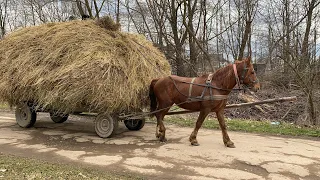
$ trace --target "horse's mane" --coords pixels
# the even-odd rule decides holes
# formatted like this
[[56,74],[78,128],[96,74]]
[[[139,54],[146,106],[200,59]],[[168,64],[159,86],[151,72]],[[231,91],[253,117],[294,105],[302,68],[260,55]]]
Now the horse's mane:
[[230,78],[227,77],[234,76],[233,73],[233,69],[232,64],[230,64],[226,66],[217,70],[217,71],[213,73],[213,76],[212,80],[217,81],[228,81]]
[[[215,72],[213,74],[212,80],[216,81],[218,82],[223,81],[227,83],[234,78],[233,67],[233,65],[232,64],[228,64],[228,65],[219,69]],[[245,61],[235,61],[235,64],[240,64],[245,63]]]
[[[213,73],[213,77],[212,80],[218,82],[225,81],[223,82],[230,83],[228,82],[234,78],[233,75],[234,77],[233,69],[233,65],[231,64],[228,65],[219,69]],[[245,61],[235,61],[235,65],[236,63],[237,65],[245,63]],[[209,74],[205,74],[201,76],[203,78],[207,78]]]

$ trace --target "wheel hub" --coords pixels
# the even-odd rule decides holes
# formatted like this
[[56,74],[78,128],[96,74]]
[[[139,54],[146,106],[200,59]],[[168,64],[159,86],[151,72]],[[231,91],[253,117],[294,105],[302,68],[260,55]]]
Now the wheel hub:
[[15,117],[16,115],[16,121],[19,126],[24,128],[28,128],[33,126],[36,120],[36,111],[35,111],[30,107],[26,104],[21,104],[16,107]]
[[101,137],[105,138],[110,136],[113,132],[115,128],[115,126],[113,124],[114,121],[110,115],[100,115],[96,118],[95,127],[96,133]]
[[107,131],[109,128],[109,121],[107,119],[103,119],[101,124],[101,128],[103,131]]
[[26,121],[27,119],[27,115],[24,111],[22,114],[22,120]]
[[137,124],[140,122],[137,120],[129,120],[129,123],[128,124],[132,126],[130,127],[134,127],[138,125]]

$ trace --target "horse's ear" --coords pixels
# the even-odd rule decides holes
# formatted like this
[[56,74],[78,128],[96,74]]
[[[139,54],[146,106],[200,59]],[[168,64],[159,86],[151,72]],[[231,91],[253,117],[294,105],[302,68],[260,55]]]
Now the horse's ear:
[[251,63],[251,56],[249,56],[243,60],[246,62],[249,66]]

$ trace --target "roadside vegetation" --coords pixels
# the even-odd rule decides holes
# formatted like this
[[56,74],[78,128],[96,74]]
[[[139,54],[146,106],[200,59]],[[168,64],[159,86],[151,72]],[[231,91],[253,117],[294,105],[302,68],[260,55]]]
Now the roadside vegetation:
[[8,104],[6,103],[0,103],[0,110],[5,110],[10,108]]
[[42,161],[33,159],[0,154],[0,179],[95,179],[116,180],[143,179],[136,176],[132,176],[128,174],[118,174],[111,172],[90,168],[80,167],[75,165],[57,164]]
[[[226,118],[226,122],[229,130],[233,131],[237,131],[253,133],[262,133],[276,135],[304,136],[316,137],[320,137],[320,128],[311,126],[308,127],[304,126],[300,126],[290,123],[264,120],[264,121],[247,120],[241,119],[230,119]],[[184,127],[194,127],[197,117],[187,116],[166,116],[166,120],[164,121]],[[202,128],[213,129],[219,129],[219,124],[217,119],[212,118],[208,118],[203,122]]]

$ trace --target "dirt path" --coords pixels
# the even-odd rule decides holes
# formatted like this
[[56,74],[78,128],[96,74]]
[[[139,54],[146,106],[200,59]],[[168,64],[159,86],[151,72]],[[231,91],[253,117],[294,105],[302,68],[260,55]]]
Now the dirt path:
[[43,159],[49,161],[58,161],[68,163],[80,163],[110,170],[142,174],[149,179],[231,179],[282,179],[320,179],[320,143],[318,139],[311,140],[276,137],[234,132],[228,132],[235,145],[235,149],[224,148],[220,131],[200,129],[198,139],[201,145],[197,147],[190,146],[188,138],[192,128],[179,128],[175,126],[167,126],[167,136],[168,140],[167,144],[159,143],[155,137],[155,124],[148,124],[139,132],[130,132],[120,122],[120,129],[115,137],[106,139],[99,138],[94,132],[93,119],[89,117],[72,116],[68,121],[62,124],[54,124],[46,114],[40,112],[34,128],[23,129],[16,125],[13,112],[0,112],[0,152],[7,154],[12,154]]

